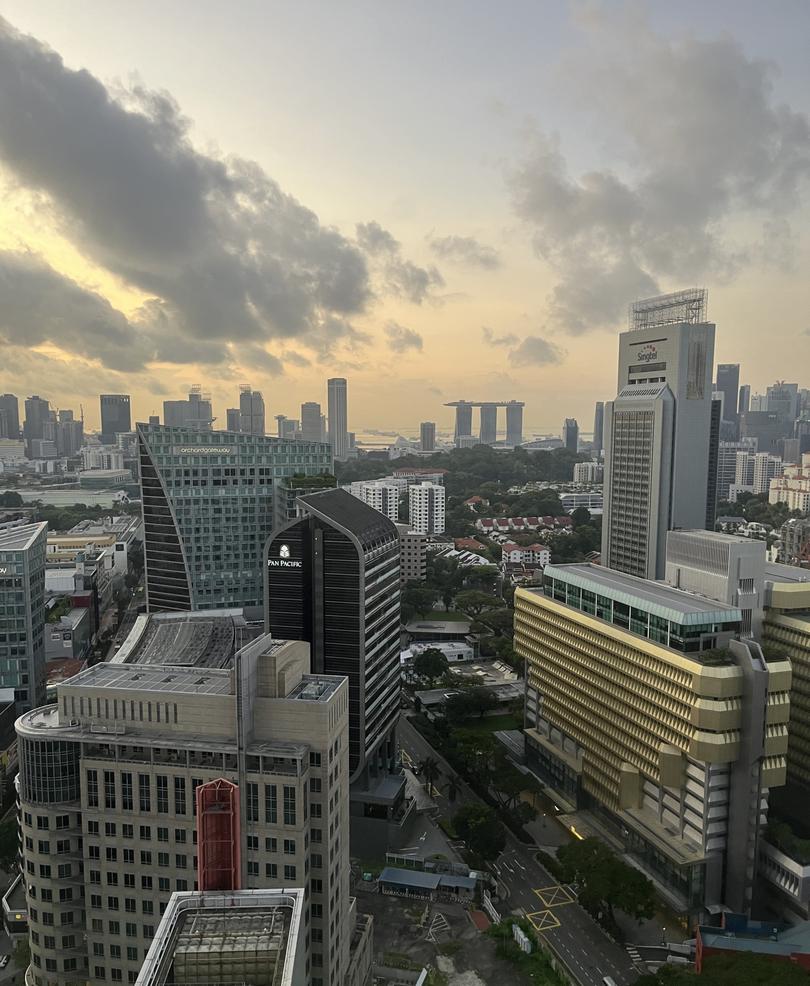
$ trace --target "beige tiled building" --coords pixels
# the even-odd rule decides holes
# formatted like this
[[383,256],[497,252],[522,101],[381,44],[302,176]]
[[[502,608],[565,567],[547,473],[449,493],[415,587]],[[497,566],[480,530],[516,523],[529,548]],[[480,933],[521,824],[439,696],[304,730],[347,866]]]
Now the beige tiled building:
[[358,983],[370,966],[371,922],[357,919],[349,896],[348,783],[348,689],[345,677],[309,674],[309,645],[261,637],[241,648],[228,668],[164,664],[98,664],[58,687],[57,704],[26,713],[17,723],[20,755],[20,806],[32,960],[27,979],[29,986],[134,982],[172,893],[197,890],[199,846],[196,789],[212,780],[225,779],[238,787],[238,822],[231,831],[231,841],[238,840],[239,884],[242,888],[304,888],[302,941],[305,981],[315,986]]
[[727,906],[742,911],[750,904],[758,838],[770,787],[784,784],[791,671],[787,660],[768,664],[755,642],[735,640],[742,621],[741,609],[660,584],[587,564],[546,567],[542,589],[517,589],[515,600],[515,647],[528,663],[526,718],[526,758],[537,774],[575,808],[588,810],[658,882],[673,907],[693,916]]

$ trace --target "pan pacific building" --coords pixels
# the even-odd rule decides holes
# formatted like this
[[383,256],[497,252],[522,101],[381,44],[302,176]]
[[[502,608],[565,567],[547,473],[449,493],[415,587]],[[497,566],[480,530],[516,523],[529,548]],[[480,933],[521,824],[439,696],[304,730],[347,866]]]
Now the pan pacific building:
[[144,526],[144,547],[147,606],[150,612],[198,610],[261,606],[263,594],[262,548],[273,527],[279,522],[278,509],[284,498],[285,481],[295,477],[324,477],[324,486],[331,480],[332,452],[326,443],[281,440],[257,435],[197,428],[139,424],[137,429]]

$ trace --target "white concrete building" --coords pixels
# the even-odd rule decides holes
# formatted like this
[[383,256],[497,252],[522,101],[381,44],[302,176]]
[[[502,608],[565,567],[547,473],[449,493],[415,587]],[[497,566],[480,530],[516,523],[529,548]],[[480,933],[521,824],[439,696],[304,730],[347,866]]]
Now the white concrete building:
[[444,486],[426,481],[410,486],[408,491],[409,501],[409,521],[412,528],[418,532],[428,534],[442,534],[445,529],[445,491]]
[[513,543],[506,543],[501,546],[502,555],[501,559],[502,565],[513,564],[539,565],[543,567],[550,563],[550,550],[547,546],[537,543],[531,545],[526,548]]
[[748,488],[755,494],[768,494],[771,480],[782,475],[783,465],[781,458],[766,452],[738,451],[736,455],[736,471],[734,484],[737,488],[738,493]]
[[399,499],[401,491],[397,485],[389,484],[382,481],[370,481],[368,482],[353,482],[347,488],[351,494],[395,522],[399,520]]
[[603,479],[603,467],[601,463],[594,461],[587,461],[575,463],[573,469],[573,482],[582,484],[601,483]]
[[122,449],[102,446],[86,446],[81,449],[82,467],[84,471],[97,470],[124,470],[124,453]]
[[810,454],[806,453],[802,455],[802,464],[787,466],[782,476],[771,479],[769,487],[769,500],[770,504],[785,503],[792,510],[798,510],[805,514],[810,513]]

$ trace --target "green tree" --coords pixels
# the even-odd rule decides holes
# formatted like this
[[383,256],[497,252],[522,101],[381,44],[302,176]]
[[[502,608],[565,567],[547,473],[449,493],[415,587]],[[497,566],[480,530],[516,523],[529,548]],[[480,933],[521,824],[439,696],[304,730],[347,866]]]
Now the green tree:
[[504,827],[491,807],[475,803],[468,803],[460,808],[453,818],[453,825],[460,838],[464,841],[473,853],[487,861],[495,860],[505,847],[506,839]]
[[0,823],[0,866],[7,870],[11,868],[16,862],[18,850],[18,826],[14,817],[8,817]]
[[461,787],[459,779],[455,775],[451,775],[448,779],[445,790],[448,800],[451,804],[455,803],[459,794],[461,791]]
[[605,909],[613,916],[614,907],[618,907],[627,914],[638,920],[652,917],[655,912],[655,896],[652,883],[637,870],[615,856],[611,849],[597,838],[592,837],[582,840],[576,840],[560,848],[556,856],[563,872],[563,879],[568,882],[576,882],[580,885],[579,900],[591,912]]
[[503,607],[503,601],[486,592],[478,590],[467,590],[457,594],[455,601],[457,607],[467,615],[473,618],[478,618],[483,611],[494,609]]
[[419,768],[420,774],[424,777],[426,790],[429,796],[432,795],[434,786],[440,775],[440,769],[438,761],[432,757],[427,757],[420,762]]
[[414,674],[421,679],[426,680],[431,688],[437,679],[441,679],[447,674],[449,666],[447,659],[443,652],[437,648],[426,648],[415,656],[413,663]]
[[581,526],[589,524],[591,520],[591,513],[584,507],[576,507],[571,515],[575,529]]
[[13,960],[15,968],[22,970],[26,970],[29,966],[31,961],[30,946],[28,937],[27,936],[15,942],[13,953]]
[[419,616],[424,618],[427,614],[431,612],[437,597],[437,593],[434,589],[423,586],[407,586],[402,595],[403,606],[411,607]]
[[24,505],[24,501],[19,493],[12,491],[8,491],[0,494],[0,507],[20,507]]
[[[700,986],[808,986],[810,976],[806,970],[794,963],[748,952],[708,956],[704,959],[700,976]],[[677,966],[664,966],[656,972],[639,978],[635,982],[635,986],[691,986],[698,982],[693,971]]]
[[475,686],[453,695],[444,702],[444,716],[452,723],[458,723],[475,716],[482,718],[487,712],[494,711],[498,704],[497,700],[487,688],[480,686]]

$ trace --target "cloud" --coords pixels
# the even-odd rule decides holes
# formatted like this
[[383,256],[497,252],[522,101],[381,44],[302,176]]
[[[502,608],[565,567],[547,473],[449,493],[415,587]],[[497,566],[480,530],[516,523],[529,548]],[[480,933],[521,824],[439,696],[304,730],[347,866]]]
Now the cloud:
[[550,301],[552,321],[573,334],[615,325],[632,299],[657,291],[664,280],[675,286],[711,279],[730,279],[750,262],[790,263],[790,213],[795,210],[810,174],[810,124],[807,117],[775,101],[772,90],[772,65],[749,57],[732,40],[663,39],[630,14],[619,18],[589,11],[580,19],[585,42],[560,66],[568,85],[605,133],[617,168],[578,172],[566,161],[557,139],[542,133],[535,134],[530,152],[512,174],[510,182],[515,212],[532,227],[534,248],[558,276]]
[[513,333],[509,333],[501,336],[496,336],[491,328],[484,326],[482,328],[482,336],[485,343],[494,346],[513,346],[519,341],[519,337]]
[[[367,260],[359,248],[289,195],[256,164],[233,157],[227,159],[196,151],[188,136],[189,124],[169,95],[135,87],[114,97],[90,72],[67,69],[59,55],[0,20],[0,162],[23,188],[45,197],[57,225],[86,256],[154,299],[166,333],[214,344],[254,342],[257,346],[276,337],[320,340],[323,323],[331,318],[346,319],[365,310],[371,296]],[[97,296],[96,307],[119,335],[127,331],[125,322],[104,307]],[[407,283],[411,272],[402,258],[401,290],[416,295],[425,290]],[[97,330],[91,337],[94,344],[104,345]],[[120,362],[141,359],[121,353]],[[115,360],[113,336],[107,354]]]
[[553,343],[539,336],[528,336],[509,352],[509,362],[512,366],[519,367],[532,365],[537,366],[561,363],[565,356],[565,351]]
[[433,289],[442,287],[445,283],[444,278],[435,266],[421,267],[402,257],[401,244],[386,230],[375,221],[357,224],[356,229],[357,242],[362,250],[372,259],[379,273],[386,291],[419,305],[430,296]]
[[416,350],[421,351],[423,347],[423,338],[419,333],[390,320],[385,327],[385,333],[388,339],[388,345],[391,350],[398,353],[403,353],[409,350]]
[[492,270],[500,267],[500,257],[495,249],[479,242],[475,238],[452,235],[439,238],[433,238],[429,240],[431,248],[442,259],[468,266],[478,267],[488,270]]
[[307,367],[311,365],[311,360],[299,353],[291,350],[287,350],[282,353],[282,358],[284,362],[300,367]]

